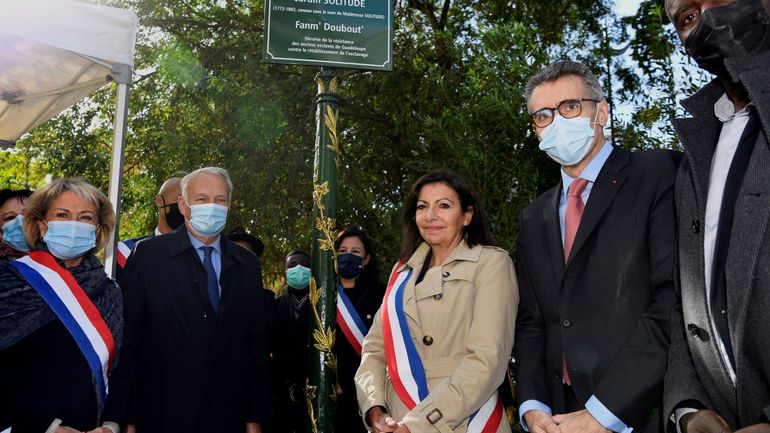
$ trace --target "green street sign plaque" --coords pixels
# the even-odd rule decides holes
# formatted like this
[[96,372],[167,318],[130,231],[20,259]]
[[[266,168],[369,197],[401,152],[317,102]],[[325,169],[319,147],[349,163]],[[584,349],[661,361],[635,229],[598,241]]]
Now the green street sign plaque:
[[392,0],[265,0],[265,27],[264,58],[266,62],[277,63],[392,71]]

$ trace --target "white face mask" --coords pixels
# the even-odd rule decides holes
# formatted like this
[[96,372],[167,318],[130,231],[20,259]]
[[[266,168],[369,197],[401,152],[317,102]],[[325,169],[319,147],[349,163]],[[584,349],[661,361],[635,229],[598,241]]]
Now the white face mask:
[[[588,118],[580,116],[568,119],[557,114],[554,118],[551,124],[544,128],[540,135],[541,137],[539,148],[544,151],[553,159],[561,165],[567,167],[577,164],[584,159],[586,155],[590,152],[595,134],[594,125],[596,120],[592,121]],[[595,116],[598,117],[598,109]]]
[[225,226],[227,219],[228,207],[222,205],[211,203],[204,204],[188,205],[191,210],[191,217],[189,222],[194,231],[203,236],[215,236],[222,232]]

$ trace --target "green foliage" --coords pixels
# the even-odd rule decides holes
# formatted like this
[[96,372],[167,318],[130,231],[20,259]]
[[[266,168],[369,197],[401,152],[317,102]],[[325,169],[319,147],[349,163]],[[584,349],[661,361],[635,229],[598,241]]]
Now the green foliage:
[[[663,0],[644,0],[637,15],[621,20],[612,14],[612,1],[580,0],[485,0],[396,0],[395,5],[394,71],[389,73],[341,70],[339,135],[343,146],[340,174],[338,226],[359,225],[371,234],[385,270],[397,256],[401,227],[401,208],[412,182],[424,172],[444,166],[467,175],[480,192],[498,244],[512,252],[520,209],[559,180],[557,166],[540,151],[531,129],[522,92],[527,79],[549,61],[566,57],[584,60],[592,66],[604,84],[613,107],[631,107],[628,115],[613,114],[612,133],[617,143],[630,148],[677,146],[668,121],[676,112],[676,100],[701,81],[701,77],[675,74],[682,61],[673,47],[673,35],[661,10]],[[315,111],[314,68],[262,63],[262,0],[117,0],[112,3],[135,10],[141,21],[125,160],[121,238],[145,234],[154,229],[156,213],[152,200],[164,178],[204,166],[216,164],[229,170],[236,187],[228,228],[241,225],[264,240],[266,281],[280,281],[285,253],[295,248],[309,248]],[[0,153],[0,185],[39,187],[48,176],[83,176],[106,192],[110,153],[113,87],[108,87],[25,136],[15,151]]]

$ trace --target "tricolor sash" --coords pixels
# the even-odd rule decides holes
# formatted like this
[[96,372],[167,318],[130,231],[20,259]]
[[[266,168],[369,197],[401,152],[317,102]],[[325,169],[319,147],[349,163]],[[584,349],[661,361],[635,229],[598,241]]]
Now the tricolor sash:
[[117,262],[121,269],[125,268],[126,261],[131,254],[135,245],[135,239],[128,239],[123,241],[118,242],[117,247]]
[[111,332],[97,309],[70,272],[58,264],[50,253],[43,251],[32,251],[26,256],[10,262],[47,303],[69,331],[86,359],[91,370],[98,389],[100,406],[106,401],[108,391],[107,380],[108,373],[115,359],[115,343]]
[[[419,402],[426,398],[429,392],[423,364],[411,336],[403,307],[403,292],[407,282],[412,274],[412,268],[406,267],[400,271],[402,264],[398,262],[390,276],[382,308],[382,324],[384,344],[388,372],[396,393],[409,410],[413,409]],[[470,416],[467,429],[467,433],[494,433],[502,421],[503,415],[503,406],[496,390],[493,395],[485,402],[479,410]]]
[[337,293],[337,321],[343,334],[359,355],[361,355],[363,340],[368,332],[368,328],[363,321],[349,298],[345,293],[340,283]]

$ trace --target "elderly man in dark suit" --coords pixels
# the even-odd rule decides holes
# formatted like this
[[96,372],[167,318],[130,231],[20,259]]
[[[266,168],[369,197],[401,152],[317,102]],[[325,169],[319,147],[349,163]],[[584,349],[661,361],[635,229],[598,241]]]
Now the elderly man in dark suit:
[[581,63],[562,61],[547,66],[528,82],[525,94],[534,129],[545,152],[560,165],[561,182],[521,211],[517,244],[518,278],[521,296],[516,332],[517,398],[523,426],[533,433],[660,431],[661,425],[659,412],[669,339],[669,316],[674,303],[674,179],[680,155],[670,151],[630,152],[612,145],[602,133],[608,119],[608,106],[596,77]]
[[677,179],[678,247],[680,303],[672,316],[672,340],[665,389],[665,415],[669,416],[671,430],[686,432],[770,431],[770,331],[770,228],[770,154],[768,136],[770,126],[770,0],[666,0],[666,9],[687,52],[701,68],[717,76],[714,80],[682,103],[692,117],[675,120],[675,125],[686,155]]
[[195,171],[182,178],[178,203],[186,224],[173,233],[141,241],[128,261],[125,271],[124,288],[126,331],[126,347],[111,390],[111,403],[104,419],[135,425],[137,433],[157,432],[258,433],[269,412],[266,369],[267,355],[267,339],[260,266],[257,257],[220,234],[225,225],[232,192],[232,185],[226,170],[209,166]]

